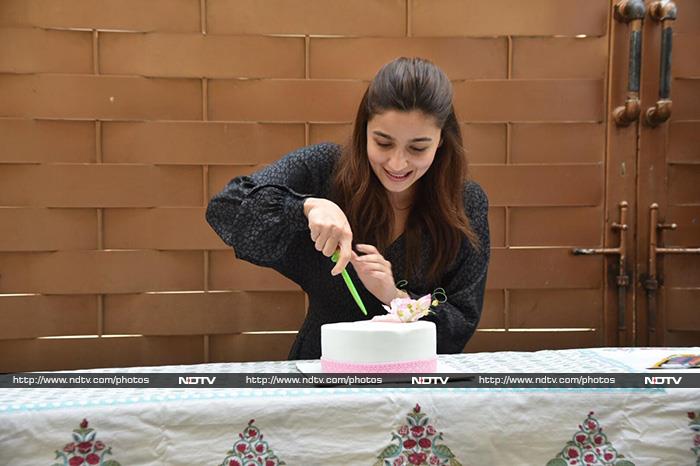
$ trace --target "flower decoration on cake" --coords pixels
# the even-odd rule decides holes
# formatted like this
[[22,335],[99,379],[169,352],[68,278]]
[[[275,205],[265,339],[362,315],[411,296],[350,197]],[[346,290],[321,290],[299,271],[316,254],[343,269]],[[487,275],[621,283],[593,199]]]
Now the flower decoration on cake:
[[74,429],[72,435],[72,442],[65,445],[61,451],[55,451],[56,459],[63,461],[52,464],[52,466],[87,466],[91,465],[110,466],[120,466],[120,463],[114,460],[105,458],[106,455],[112,455],[111,448],[99,440],[95,440],[96,436],[96,432],[94,428],[89,428],[87,419],[83,419],[78,429]]
[[389,313],[384,315],[376,316],[371,320],[383,322],[414,322],[423,317],[433,312],[431,309],[446,301],[446,297],[445,292],[442,288],[438,288],[431,294],[423,296],[418,299],[413,299],[404,290],[405,297],[396,298],[391,301],[389,306],[383,305],[383,308]]

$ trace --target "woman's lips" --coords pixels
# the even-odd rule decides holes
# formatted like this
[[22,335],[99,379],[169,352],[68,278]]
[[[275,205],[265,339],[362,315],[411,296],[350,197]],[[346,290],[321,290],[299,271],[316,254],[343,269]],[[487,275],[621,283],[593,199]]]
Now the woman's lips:
[[385,169],[384,170],[388,178],[394,181],[402,181],[407,179],[412,172],[409,172],[401,176],[397,176],[393,174]]

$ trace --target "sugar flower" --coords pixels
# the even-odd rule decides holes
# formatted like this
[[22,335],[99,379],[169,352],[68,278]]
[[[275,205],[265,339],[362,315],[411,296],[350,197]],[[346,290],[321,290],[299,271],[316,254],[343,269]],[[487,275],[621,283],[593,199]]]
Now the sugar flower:
[[430,293],[416,300],[409,298],[396,298],[391,301],[389,306],[383,305],[384,309],[387,309],[388,315],[378,316],[374,317],[372,320],[390,322],[414,322],[430,313],[430,307],[438,304],[438,300],[432,300]]

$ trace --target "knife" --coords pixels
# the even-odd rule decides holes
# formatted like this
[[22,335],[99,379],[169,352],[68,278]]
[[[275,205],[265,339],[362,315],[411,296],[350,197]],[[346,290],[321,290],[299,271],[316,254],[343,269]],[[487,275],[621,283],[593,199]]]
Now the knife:
[[[367,313],[365,306],[354,285],[346,269],[343,269],[341,274],[343,279],[353,298],[360,309],[366,317]],[[337,249],[332,256],[331,259],[334,263],[337,263],[339,256],[339,252]]]

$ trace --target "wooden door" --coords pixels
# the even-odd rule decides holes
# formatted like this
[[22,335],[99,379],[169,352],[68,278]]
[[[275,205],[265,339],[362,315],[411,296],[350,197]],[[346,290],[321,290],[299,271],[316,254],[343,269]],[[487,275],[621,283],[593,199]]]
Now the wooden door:
[[[639,324],[635,342],[640,345],[673,346],[700,345],[700,57],[697,50],[700,39],[700,2],[682,0],[660,6],[648,1],[644,28],[641,99],[642,117],[639,125],[637,229],[637,280],[635,290],[637,297],[636,315]],[[662,49],[662,30],[672,28],[672,41],[666,46],[672,58],[667,100],[672,102],[670,117],[666,122],[657,122],[646,118],[646,112],[660,100],[664,84],[661,75]],[[656,17],[666,15],[665,24]]]
[[[485,185],[490,196],[493,254],[484,319],[467,351],[558,348],[579,346],[700,345],[700,143],[700,61],[695,50],[700,42],[700,3],[691,1],[666,2],[613,0],[586,3],[586,9],[570,3],[560,3],[562,16],[579,21],[557,34],[545,34],[542,27],[538,37],[509,36],[509,79],[523,84],[528,79],[548,88],[540,97],[530,86],[518,109],[504,110],[507,139],[505,162],[499,166],[480,164],[481,146],[471,148],[476,157],[475,177]],[[669,29],[673,68],[670,80],[673,108],[669,121],[647,122],[646,112],[659,101],[662,30]],[[483,97],[496,109],[512,101],[513,95],[501,89]],[[658,248],[650,249],[655,240],[649,229],[653,211]],[[677,12],[677,18],[655,19],[657,8],[661,17]],[[637,69],[634,65],[635,42],[638,46]],[[476,139],[467,131],[467,146]],[[661,102],[658,112],[662,114],[667,103]],[[598,28],[585,28],[585,24],[598,24]]]

